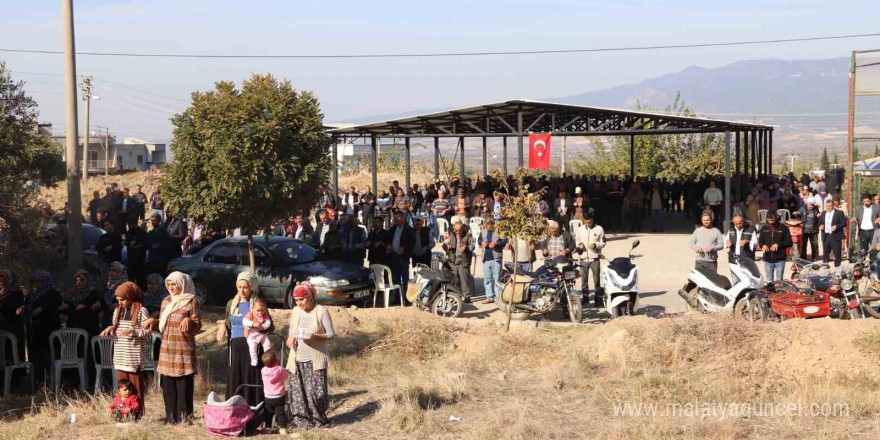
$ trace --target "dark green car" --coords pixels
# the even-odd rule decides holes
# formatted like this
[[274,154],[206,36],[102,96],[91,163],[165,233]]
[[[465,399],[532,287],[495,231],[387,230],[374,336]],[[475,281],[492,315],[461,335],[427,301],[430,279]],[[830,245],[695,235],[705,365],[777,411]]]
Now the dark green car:
[[[298,281],[309,281],[318,289],[318,303],[328,305],[338,305],[364,301],[371,296],[374,285],[369,270],[356,263],[327,260],[317,260],[317,251],[309,245],[291,238],[273,236],[268,238],[254,237],[254,250],[257,275],[260,287],[260,295],[271,304],[292,307],[292,286]],[[235,281],[239,273],[250,270],[247,237],[235,237],[219,240],[194,254],[173,260],[170,265],[172,270],[183,272],[191,276],[195,284],[196,295],[203,304],[224,304],[236,294]]]

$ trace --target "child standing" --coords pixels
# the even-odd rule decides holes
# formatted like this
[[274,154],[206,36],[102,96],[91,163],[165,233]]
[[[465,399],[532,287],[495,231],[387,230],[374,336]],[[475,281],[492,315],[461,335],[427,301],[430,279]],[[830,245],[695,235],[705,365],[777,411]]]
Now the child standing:
[[266,331],[271,327],[271,320],[267,311],[266,302],[261,298],[256,298],[253,303],[253,307],[249,313],[244,317],[242,322],[251,358],[251,366],[257,366],[258,347],[262,345],[264,353],[269,351],[272,347],[271,342]]
[[109,407],[111,415],[117,422],[129,422],[138,420],[142,413],[142,408],[139,400],[132,383],[126,379],[118,380],[118,393]]
[[[100,336],[114,336],[113,362],[120,384],[124,381],[132,385],[133,393],[140,401],[144,403],[146,387],[142,385],[140,373],[144,363],[147,342],[150,332],[142,329],[142,325],[149,319],[147,308],[142,305],[144,293],[134,282],[124,282],[117,287],[114,294],[118,305],[113,312],[112,325],[108,327],[102,332]],[[139,409],[143,411],[142,404]]]
[[273,415],[279,427],[279,434],[287,434],[287,422],[285,410],[285,384],[289,375],[288,371],[279,365],[279,361],[276,351],[270,348],[261,357],[264,366],[261,370],[265,399],[264,405],[265,415],[265,424],[266,428],[271,428]]

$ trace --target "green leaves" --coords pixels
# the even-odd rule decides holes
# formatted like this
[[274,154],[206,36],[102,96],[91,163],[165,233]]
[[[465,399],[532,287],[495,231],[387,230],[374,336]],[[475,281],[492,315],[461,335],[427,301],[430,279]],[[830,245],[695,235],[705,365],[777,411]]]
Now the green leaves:
[[233,82],[217,82],[214,90],[194,93],[191,105],[186,111],[172,118],[175,139],[172,148],[176,160],[162,176],[163,194],[173,208],[181,207],[190,215],[222,228],[241,227],[245,230],[256,231],[267,227],[279,219],[310,208],[318,199],[317,186],[323,183],[331,168],[330,143],[323,130],[323,118],[318,101],[310,92],[297,92],[288,81],[279,81],[270,75],[254,75],[237,89]]
[[535,208],[543,197],[543,188],[537,192],[529,192],[529,185],[522,183],[527,172],[522,168],[517,170],[516,180],[516,186],[511,188],[506,179],[497,169],[494,176],[505,194],[517,194],[514,196],[504,195],[501,211],[501,219],[495,222],[494,231],[503,238],[517,238],[532,243],[542,240],[549,234],[549,230],[546,219],[539,214],[535,214]]

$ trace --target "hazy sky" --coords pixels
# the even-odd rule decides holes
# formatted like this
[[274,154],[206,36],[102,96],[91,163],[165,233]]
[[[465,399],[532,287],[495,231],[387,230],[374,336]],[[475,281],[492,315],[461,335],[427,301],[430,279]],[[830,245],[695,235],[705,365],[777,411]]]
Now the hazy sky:
[[[442,1],[288,0],[148,0],[140,1],[79,0],[74,2],[78,51],[119,52],[241,54],[341,54],[562,49],[735,41],[878,32],[879,1],[814,0],[768,1],[700,1],[446,0]],[[291,80],[297,88],[314,90],[329,122],[416,109],[455,107],[516,98],[537,99],[570,95],[642,80],[695,65],[714,67],[745,59],[773,57],[787,59],[849,56],[849,50],[880,47],[880,37],[862,39],[731,47],[564,55],[498,56],[479,58],[297,60],[247,60],[78,57],[78,75],[94,75],[94,93],[102,99],[93,103],[91,125],[107,127],[121,137],[138,137],[154,140],[170,140],[170,115],[186,107],[190,91],[210,89],[217,80],[241,81],[252,73],[269,73]],[[62,50],[61,0],[5,1],[0,16],[0,48]],[[63,60],[60,55],[0,53],[16,78],[28,82],[27,90],[39,100],[42,121],[54,123],[56,132],[64,131]]]

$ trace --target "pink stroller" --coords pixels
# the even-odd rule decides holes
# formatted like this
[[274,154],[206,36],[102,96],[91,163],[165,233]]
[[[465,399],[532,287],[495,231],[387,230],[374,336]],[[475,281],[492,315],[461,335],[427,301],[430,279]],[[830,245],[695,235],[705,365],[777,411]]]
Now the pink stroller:
[[239,436],[244,432],[256,425],[250,422],[260,420],[258,416],[262,413],[263,401],[255,407],[250,407],[240,392],[246,387],[259,387],[259,385],[242,385],[238,387],[234,396],[225,401],[221,400],[215,392],[210,393],[203,407],[205,425],[209,432],[218,435],[232,437]]

